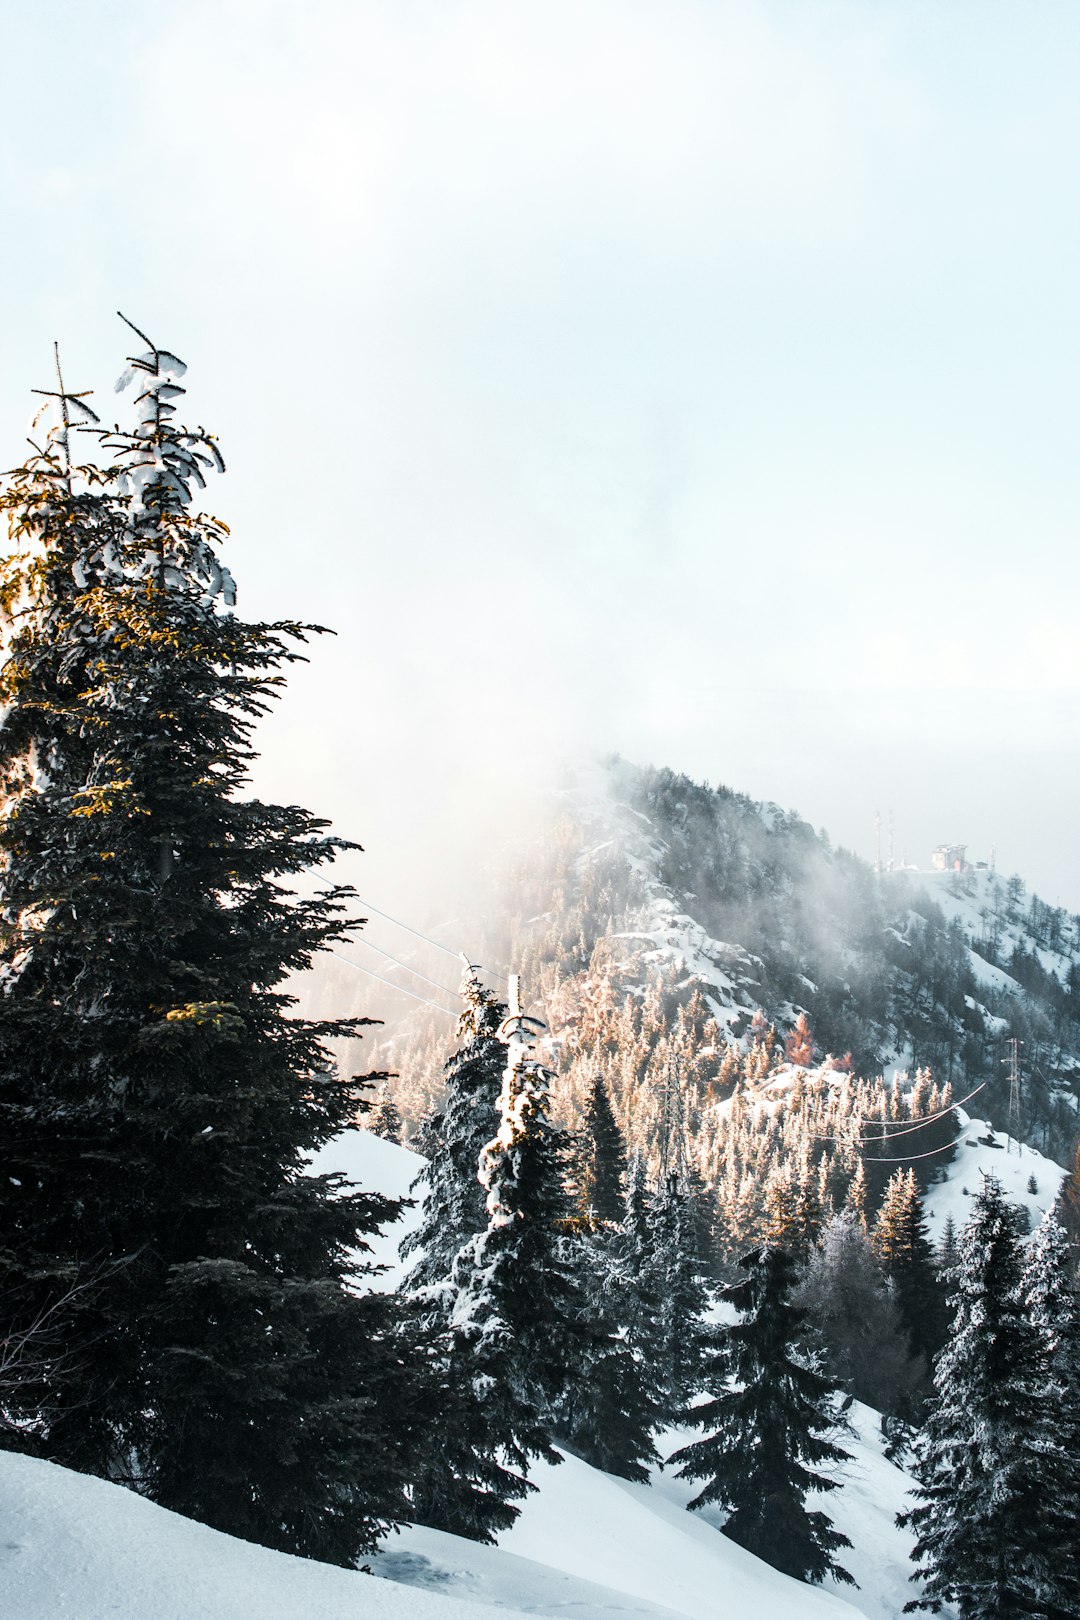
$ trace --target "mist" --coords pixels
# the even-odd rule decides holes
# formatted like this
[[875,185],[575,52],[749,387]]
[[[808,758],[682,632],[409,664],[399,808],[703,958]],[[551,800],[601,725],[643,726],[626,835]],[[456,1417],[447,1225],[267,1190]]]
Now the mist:
[[[308,805],[366,850],[339,863],[361,898],[425,930],[465,917],[476,876],[543,821],[565,762],[610,751],[778,802],[872,860],[877,812],[897,857],[923,867],[935,843],[956,839],[1051,900],[1080,910],[1080,860],[1072,824],[1080,686],[1075,420],[1077,239],[1059,199],[1076,194],[1080,130],[1071,71],[1080,18],[1053,6],[932,17],[912,5],[530,4],[187,4],[180,13],[70,3],[5,21],[6,58],[22,65],[6,100],[5,217],[13,251],[1,271],[7,337],[0,423],[9,464],[18,458],[32,387],[47,386],[51,339],[60,338],[70,387],[94,386],[104,415],[128,346],[116,307],[189,361],[190,415],[218,433],[230,470],[205,497],[233,528],[229,556],[245,616],[327,624],[258,737],[257,791]],[[40,123],[38,60],[69,123]],[[446,927],[451,946],[469,951],[468,927]]]

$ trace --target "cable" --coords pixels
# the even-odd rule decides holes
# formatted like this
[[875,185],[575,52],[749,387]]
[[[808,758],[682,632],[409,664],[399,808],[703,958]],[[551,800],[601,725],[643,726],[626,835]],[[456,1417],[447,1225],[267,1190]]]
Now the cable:
[[390,953],[375,945],[361,934],[349,943],[354,944],[360,944],[372,949],[391,962],[416,976],[443,993],[463,999],[460,991],[449,989],[408,964],[395,957]]
[[881,1122],[884,1135],[876,1137],[852,1137],[840,1135],[827,1135],[812,1133],[812,1140],[832,1141],[853,1145],[879,1143],[887,1143],[898,1137],[915,1132],[928,1124],[945,1117],[955,1109],[962,1106],[980,1092],[989,1083],[984,1081],[970,1093],[952,1103],[946,1108],[935,1114],[924,1116],[913,1122],[908,1121],[902,1129],[890,1130],[888,1121]]
[[356,903],[365,910],[379,916],[427,943],[451,956],[460,963],[464,958],[473,966],[496,978],[506,976],[506,971],[489,969],[480,963],[473,962],[472,958],[465,953],[451,948],[374,906],[358,898]]
[[366,910],[378,915],[449,955],[460,961],[462,953],[455,951],[388,914],[358,898],[356,903]]
[[914,1155],[889,1156],[864,1158],[863,1162],[868,1165],[887,1163],[908,1163],[934,1156],[952,1149],[958,1146],[961,1138],[957,1138],[952,1142],[945,1144],[938,1148]]
[[393,989],[400,994],[410,997],[441,1012],[450,1017],[458,1017],[456,1011],[445,1007],[384,977],[361,965],[350,961],[339,952],[331,948],[329,953],[355,970],[366,974]]

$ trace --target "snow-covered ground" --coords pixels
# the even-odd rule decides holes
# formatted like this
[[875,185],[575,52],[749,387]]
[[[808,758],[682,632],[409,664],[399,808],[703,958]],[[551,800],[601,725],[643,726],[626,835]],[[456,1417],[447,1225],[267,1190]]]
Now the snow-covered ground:
[[8,1620],[490,1620],[490,1606],[433,1595],[375,1577],[280,1554],[218,1533],[156,1506],[120,1487],[33,1459],[0,1452],[0,1613]]
[[405,1269],[399,1260],[399,1245],[419,1222],[420,1208],[416,1200],[421,1195],[411,1193],[412,1184],[425,1162],[420,1155],[367,1131],[351,1130],[340,1135],[324,1147],[311,1161],[311,1172],[317,1174],[340,1173],[366,1190],[380,1192],[387,1196],[411,1201],[411,1206],[403,1209],[400,1220],[369,1240],[370,1254],[364,1257],[370,1263],[388,1269],[368,1281],[373,1288],[384,1292],[396,1288]]
[[[381,1574],[422,1588],[539,1614],[573,1614],[576,1620],[607,1620],[614,1616],[680,1616],[682,1620],[795,1619],[830,1616],[851,1620],[854,1610],[874,1620],[894,1620],[915,1590],[908,1582],[910,1537],[895,1527],[895,1516],[906,1504],[907,1476],[884,1457],[878,1415],[856,1404],[848,1415],[853,1431],[837,1439],[852,1455],[842,1487],[820,1502],[854,1544],[844,1560],[860,1587],[811,1588],[788,1580],[726,1539],[719,1531],[717,1516],[686,1511],[697,1486],[658,1469],[647,1487],[602,1474],[570,1455],[558,1466],[536,1465],[532,1477],[539,1490],[524,1501],[519,1521],[491,1548],[422,1527],[409,1527],[391,1539],[372,1563]],[[365,1185],[398,1195],[406,1194],[423,1162],[417,1155],[364,1132],[351,1132],[330,1144],[314,1163],[317,1170],[340,1170]],[[414,1207],[377,1243],[377,1257],[390,1267],[381,1285],[389,1285],[402,1271],[394,1262],[395,1243],[417,1223]],[[689,1431],[673,1431],[658,1440],[661,1456],[668,1456],[691,1437]]]
[[[722,1536],[714,1516],[686,1511],[695,1487],[663,1469],[645,1486],[600,1473],[573,1456],[533,1471],[537,1491],[525,1501],[519,1522],[492,1548],[417,1526],[391,1536],[371,1562],[376,1576],[335,1569],[244,1543],[169,1513],[113,1485],[25,1457],[0,1453],[0,1614],[19,1620],[483,1620],[495,1613],[599,1620],[767,1620],[894,1620],[914,1591],[908,1580],[909,1537],[895,1527],[895,1514],[904,1506],[908,1477],[884,1457],[876,1414],[856,1404],[849,1415],[851,1433],[836,1436],[853,1457],[844,1469],[843,1486],[821,1502],[854,1545],[842,1556],[860,1588],[803,1586],[776,1572]],[[340,1169],[369,1188],[405,1195],[422,1162],[417,1156],[365,1132],[350,1132],[328,1146],[315,1162],[318,1170]],[[393,1283],[397,1242],[417,1219],[413,1208],[377,1244],[376,1259],[391,1266],[378,1285]],[[689,1437],[676,1430],[659,1439],[665,1457]]]
[[897,1615],[905,1598],[904,1542],[890,1521],[903,1496],[903,1476],[881,1458],[872,1442],[847,1442],[858,1454],[850,1485],[830,1498],[830,1511],[859,1545],[847,1561],[862,1591],[813,1589],[782,1576],[724,1538],[705,1518],[684,1510],[690,1487],[663,1475],[655,1487],[635,1485],[599,1473],[573,1457],[535,1472],[538,1491],[500,1547],[485,1547],[425,1528],[407,1528],[373,1559],[375,1577],[297,1559],[231,1538],[150,1504],[122,1488],[29,1458],[0,1453],[0,1613],[12,1620],[488,1620],[492,1613],[613,1620],[853,1620],[853,1608],[877,1620]]
[[[954,1158],[945,1169],[945,1179],[929,1188],[923,1199],[933,1241],[939,1242],[947,1217],[952,1216],[957,1234],[970,1217],[972,1200],[981,1188],[983,1174],[993,1174],[1001,1183],[1007,1199],[1028,1210],[1033,1230],[1056,1200],[1066,1170],[1031,1147],[1021,1146],[993,1128],[987,1121],[969,1116],[962,1108],[955,1110],[962,1124]],[[1028,1191],[1032,1177],[1037,1191]]]

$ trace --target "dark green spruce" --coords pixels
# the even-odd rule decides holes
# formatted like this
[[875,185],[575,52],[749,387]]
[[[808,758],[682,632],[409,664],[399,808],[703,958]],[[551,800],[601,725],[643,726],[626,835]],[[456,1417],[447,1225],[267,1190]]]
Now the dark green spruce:
[[740,1321],[725,1331],[711,1368],[713,1397],[691,1410],[690,1420],[707,1434],[674,1455],[679,1474],[705,1483],[690,1507],[715,1504],[730,1511],[723,1533],[777,1569],[807,1583],[819,1583],[827,1576],[854,1585],[833,1554],[850,1543],[821,1510],[808,1511],[804,1503],[808,1492],[833,1490],[841,1483],[829,1472],[849,1457],[827,1437],[836,1424],[829,1385],[797,1352],[806,1313],[789,1302],[796,1269],[787,1250],[766,1247],[748,1253],[738,1263],[746,1278],[724,1291],[723,1297],[740,1312]]
[[[299,1020],[282,981],[346,932],[347,890],[331,886],[301,899],[290,887],[345,847],[308,811],[244,797],[253,733],[306,636],[299,623],[247,624],[231,612],[234,588],[217,555],[225,527],[192,511],[192,496],[221,458],[211,437],[176,421],[183,363],[147,342],[131,364],[136,423],[103,438],[102,471],[73,465],[65,424],[4,485],[11,538],[0,585],[4,624],[0,740],[0,1126],[6,1149],[0,1208],[5,1286],[40,1310],[66,1296],[61,1350],[20,1398],[24,1433],[44,1456],[129,1484],[167,1506],[233,1534],[285,1550],[349,1565],[406,1506],[404,1491],[420,1401],[399,1337],[399,1306],[385,1295],[353,1293],[365,1240],[397,1207],[336,1177],[305,1175],[306,1159],[363,1108],[363,1083],[338,1076],[324,1043],[364,1022]],[[85,408],[63,395],[63,416]]]

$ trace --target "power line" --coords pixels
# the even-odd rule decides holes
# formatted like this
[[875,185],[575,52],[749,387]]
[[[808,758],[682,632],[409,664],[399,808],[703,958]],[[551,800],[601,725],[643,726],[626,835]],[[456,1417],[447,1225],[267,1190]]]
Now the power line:
[[369,911],[387,920],[456,959],[460,961],[462,953],[454,950],[376,907],[358,899],[357,902],[364,910]]
[[379,947],[362,935],[358,935],[350,944],[360,944],[375,951],[389,961],[402,968],[445,994],[461,998],[461,992],[457,990],[452,990],[429,977],[409,964],[397,958],[390,953]]
[[928,1124],[945,1117],[955,1109],[962,1106],[980,1092],[988,1082],[983,1082],[964,1097],[953,1102],[946,1108],[937,1113],[921,1117],[915,1121],[909,1121],[901,1128],[890,1130],[888,1121],[881,1121],[883,1135],[873,1137],[834,1135],[812,1133],[814,1140],[832,1141],[854,1145],[878,1143],[887,1143],[898,1137],[913,1133]]
[[469,965],[482,971],[495,978],[502,978],[507,976],[509,969],[491,969],[476,961],[468,953],[451,948],[386,912],[358,898],[357,904],[365,910],[378,916],[449,955],[459,962],[464,959]]
[[874,1157],[862,1161],[870,1165],[885,1163],[908,1163],[935,1156],[952,1149],[958,1145],[959,1138],[954,1141],[920,1154],[910,1155]]
[[399,993],[433,1008],[450,1017],[458,1017],[454,1009],[449,1009],[371,970],[346,958],[339,952],[331,948],[330,953],[355,970],[362,972],[393,989]]

